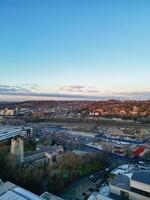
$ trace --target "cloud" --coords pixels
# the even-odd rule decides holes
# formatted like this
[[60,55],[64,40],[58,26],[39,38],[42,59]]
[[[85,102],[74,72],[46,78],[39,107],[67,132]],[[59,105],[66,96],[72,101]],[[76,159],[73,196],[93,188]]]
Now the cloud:
[[74,85],[70,86],[64,86],[59,88],[60,91],[71,92],[72,92],[75,93],[73,92],[80,93],[100,93],[100,91],[93,87],[88,87],[80,85]]
[[131,92],[124,92],[114,93],[108,94],[108,92],[104,93],[100,92],[98,89],[91,87],[85,87],[80,85],[70,86],[65,86],[58,89],[57,92],[42,92],[42,90],[40,90],[39,86],[35,84],[31,85],[25,85],[17,86],[19,85],[14,86],[6,85],[0,85],[0,101],[5,96],[10,96],[17,99],[21,98],[22,99],[49,99],[58,99],[83,100],[100,100],[117,99],[124,100],[128,99],[137,100],[145,100],[150,99],[150,91],[140,92],[135,92],[137,91]]
[[70,92],[83,92],[84,90],[84,86],[78,85],[74,85],[76,86],[64,86],[59,88],[59,90]]
[[150,91],[144,91],[140,92],[135,91],[131,92],[126,92],[114,93],[115,95],[122,96],[128,98],[137,100],[135,99],[142,99],[140,100],[144,99],[142,100],[146,99],[150,99]]
[[[20,86],[18,86],[0,85],[0,97],[2,100],[2,95],[8,95],[10,99],[10,95],[14,99],[15,96],[17,99],[20,98],[20,97],[26,99],[27,97],[31,99],[36,98],[36,96],[39,100],[39,98],[43,99],[48,98],[64,99],[79,100],[106,100],[107,98],[107,96],[103,96],[93,95],[87,94],[89,90],[92,93],[97,91],[92,88],[81,86],[65,86],[61,88],[59,88],[58,92],[45,92],[47,93],[40,92],[36,92],[36,89],[38,89],[38,85],[32,86],[28,85]],[[26,86],[28,87],[25,87]],[[69,93],[70,92],[72,93]]]
[[30,90],[36,90],[40,87],[39,86],[38,84],[22,84],[22,86],[29,89]]
[[19,92],[24,93],[28,93],[31,91],[29,89],[24,87],[18,86],[14,86],[4,85],[0,85],[0,94],[8,94],[19,93],[17,92],[21,93]]

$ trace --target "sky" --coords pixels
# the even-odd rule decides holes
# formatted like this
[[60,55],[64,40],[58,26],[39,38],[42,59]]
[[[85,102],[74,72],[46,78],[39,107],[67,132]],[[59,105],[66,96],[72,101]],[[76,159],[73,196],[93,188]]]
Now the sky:
[[150,99],[150,1],[148,0],[50,0],[0,0],[0,100],[53,99],[83,99],[96,100],[113,98],[140,99]]

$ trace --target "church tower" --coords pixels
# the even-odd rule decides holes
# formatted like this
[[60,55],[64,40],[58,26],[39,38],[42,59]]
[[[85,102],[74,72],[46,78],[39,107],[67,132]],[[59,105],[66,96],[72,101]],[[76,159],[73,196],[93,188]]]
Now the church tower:
[[14,155],[15,158],[17,163],[20,164],[24,162],[24,144],[23,139],[19,138],[15,139],[12,139],[11,142],[11,148],[10,152],[13,156]]

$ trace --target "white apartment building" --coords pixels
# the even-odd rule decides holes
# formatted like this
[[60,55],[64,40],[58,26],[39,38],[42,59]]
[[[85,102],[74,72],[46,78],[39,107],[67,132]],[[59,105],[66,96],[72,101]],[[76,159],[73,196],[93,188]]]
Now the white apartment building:
[[109,184],[110,188],[110,193],[111,191],[110,197],[114,199],[118,197],[116,196],[120,197],[121,200],[150,200],[150,171],[143,170],[145,171],[140,170],[140,171],[133,172],[131,179],[127,176],[122,174],[118,174],[113,180],[111,180]]

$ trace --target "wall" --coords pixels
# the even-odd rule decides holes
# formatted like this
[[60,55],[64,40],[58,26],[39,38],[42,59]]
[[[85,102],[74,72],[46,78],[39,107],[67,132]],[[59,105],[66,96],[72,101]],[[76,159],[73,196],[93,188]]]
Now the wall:
[[123,189],[120,188],[110,184],[109,187],[110,185],[110,189],[111,193],[113,193],[119,196],[120,196],[120,192],[123,191],[129,193],[129,199],[132,200],[150,200],[149,197],[147,197],[140,195],[136,193],[134,193],[130,191]]

